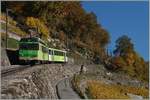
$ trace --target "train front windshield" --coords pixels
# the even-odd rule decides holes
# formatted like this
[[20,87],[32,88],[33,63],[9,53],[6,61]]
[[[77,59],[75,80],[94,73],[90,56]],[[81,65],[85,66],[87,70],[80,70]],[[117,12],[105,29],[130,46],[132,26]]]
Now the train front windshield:
[[21,49],[19,50],[39,50],[39,44],[33,44],[25,43],[21,43],[19,48]]

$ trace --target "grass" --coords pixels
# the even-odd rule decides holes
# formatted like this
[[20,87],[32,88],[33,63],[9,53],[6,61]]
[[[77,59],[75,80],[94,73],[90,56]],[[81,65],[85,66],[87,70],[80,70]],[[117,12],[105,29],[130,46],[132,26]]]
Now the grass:
[[92,81],[88,81],[87,84],[87,94],[89,98],[94,99],[129,99],[129,95],[128,97],[127,93],[130,93],[143,96],[144,98],[148,98],[149,94],[148,89],[142,88],[131,87],[127,86],[119,85],[113,85],[105,84],[99,81],[95,81],[91,80]]

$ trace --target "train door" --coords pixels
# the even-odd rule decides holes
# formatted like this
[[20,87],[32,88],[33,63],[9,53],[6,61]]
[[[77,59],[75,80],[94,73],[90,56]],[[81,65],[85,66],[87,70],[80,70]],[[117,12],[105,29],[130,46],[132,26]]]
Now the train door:
[[65,62],[68,62],[68,59],[67,52],[65,52]]
[[41,44],[39,42],[39,47],[38,56],[38,60],[41,60],[41,50],[42,52]]
[[67,52],[64,52],[65,62],[67,62],[68,61],[67,56]]
[[42,58],[43,62],[45,57],[44,56],[44,46],[42,46]]
[[49,49],[49,61],[52,61],[52,50]]

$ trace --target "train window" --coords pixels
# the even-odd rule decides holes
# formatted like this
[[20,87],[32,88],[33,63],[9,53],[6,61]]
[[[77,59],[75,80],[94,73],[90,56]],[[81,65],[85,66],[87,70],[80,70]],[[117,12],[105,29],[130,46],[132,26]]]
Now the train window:
[[43,53],[45,51],[43,45],[42,48]]
[[64,52],[61,52],[61,56],[64,56]]
[[53,54],[58,55],[58,52],[56,51],[53,52],[55,53]]
[[45,52],[46,52],[45,48],[46,47],[42,46],[42,51]]
[[27,43],[29,44],[25,43],[21,43],[19,47],[20,49],[25,50],[39,50],[39,44],[31,44]]
[[54,55],[58,55],[58,52],[56,51],[54,51]]
[[65,54],[68,58],[68,53],[66,52],[65,53]]
[[47,48],[43,46],[42,47],[42,51],[46,53],[48,53],[48,48]]
[[45,47],[45,52],[49,53],[48,52],[47,47],[46,49]]
[[24,42],[38,42],[38,38],[23,38],[19,41]]
[[64,56],[64,52],[58,51],[54,51],[54,53],[55,55]]

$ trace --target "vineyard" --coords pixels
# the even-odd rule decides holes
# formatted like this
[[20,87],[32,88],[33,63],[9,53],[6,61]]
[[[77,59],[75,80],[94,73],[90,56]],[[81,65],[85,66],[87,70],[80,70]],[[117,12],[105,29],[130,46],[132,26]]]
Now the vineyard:
[[88,85],[87,91],[89,96],[90,97],[96,99],[129,99],[129,95],[128,97],[127,93],[131,93],[136,95],[140,95],[146,98],[149,96],[149,92],[148,89],[142,88],[131,87],[127,86],[117,85],[112,85],[103,83],[99,81],[88,81],[87,85]]

